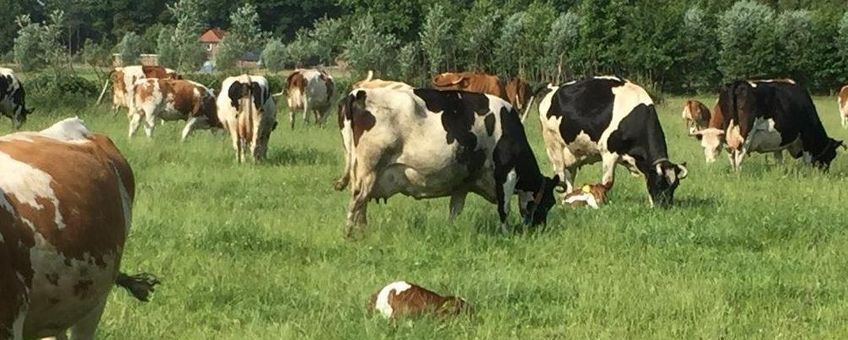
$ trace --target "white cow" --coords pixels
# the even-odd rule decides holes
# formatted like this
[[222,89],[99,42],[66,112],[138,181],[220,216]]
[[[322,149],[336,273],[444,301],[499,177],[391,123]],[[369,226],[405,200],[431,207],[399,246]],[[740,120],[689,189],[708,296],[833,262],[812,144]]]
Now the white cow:
[[307,116],[310,111],[314,113],[315,122],[320,125],[324,123],[326,119],[326,114],[332,105],[331,99],[334,94],[334,84],[332,76],[322,70],[308,69],[297,69],[288,76],[286,89],[287,93],[291,128],[294,129],[294,119],[296,111],[302,111],[304,123],[307,121]]

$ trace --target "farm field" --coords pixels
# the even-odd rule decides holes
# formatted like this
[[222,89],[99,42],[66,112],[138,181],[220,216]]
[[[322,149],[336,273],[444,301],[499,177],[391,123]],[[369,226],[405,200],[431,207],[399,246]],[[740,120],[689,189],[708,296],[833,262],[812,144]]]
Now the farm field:
[[[498,232],[496,207],[473,195],[457,221],[448,222],[448,198],[418,201],[397,195],[386,205],[372,203],[365,237],[354,242],[342,239],[348,192],[334,192],[332,182],[341,172],[342,149],[333,111],[325,128],[310,126],[289,130],[285,110],[278,111],[279,127],[271,136],[268,163],[237,165],[227,135],[198,131],[185,143],[179,143],[180,121],[158,126],[152,141],[141,132],[128,141],[125,112],[114,116],[106,105],[94,109],[74,110],[30,102],[38,111],[29,117],[24,129],[39,130],[66,116],[80,115],[92,130],[111,136],[135,170],[137,187],[133,224],[122,266],[129,273],[145,271],[159,275],[163,282],[149,303],[143,305],[118,288],[113,292],[99,328],[100,339],[305,339],[460,338],[501,339],[582,338],[848,338],[848,230],[848,154],[841,150],[828,174],[803,166],[788,157],[782,166],[763,154],[750,156],[739,175],[731,172],[724,153],[714,165],[706,166],[699,143],[686,135],[680,112],[684,98],[671,97],[658,107],[673,162],[688,162],[689,174],[676,193],[676,206],[666,210],[649,208],[643,182],[620,167],[610,204],[597,211],[557,207],[550,212],[547,228],[505,235]],[[386,284],[402,278],[444,294],[462,296],[474,306],[475,316],[445,321],[425,319],[392,323],[366,312],[367,297]],[[848,140],[848,130],[841,129],[834,97],[815,97],[819,113],[831,137]],[[551,174],[534,111],[525,125],[544,174]],[[600,180],[599,163],[578,173],[577,184]],[[4,118],[0,133],[8,133],[11,124]],[[711,106],[715,98],[698,98]],[[513,212],[512,224],[520,224]]]

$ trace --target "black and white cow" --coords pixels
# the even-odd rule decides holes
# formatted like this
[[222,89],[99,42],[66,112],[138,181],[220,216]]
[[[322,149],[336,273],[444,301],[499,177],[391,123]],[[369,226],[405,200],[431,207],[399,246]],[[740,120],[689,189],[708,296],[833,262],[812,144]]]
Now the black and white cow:
[[610,189],[613,184],[615,165],[621,163],[633,173],[645,176],[651,205],[671,205],[676,188],[687,175],[685,163],[679,165],[669,161],[664,134],[651,98],[643,88],[619,77],[596,77],[565,84],[559,87],[551,86],[552,92],[548,93],[540,103],[540,117],[547,153],[555,172],[564,179],[565,192],[573,191],[574,179],[579,168],[584,165],[603,161],[603,185]]
[[229,77],[222,82],[222,89],[216,101],[218,119],[224,128],[230,132],[233,147],[236,152],[236,158],[238,162],[245,162],[249,153],[256,162],[265,159],[271,132],[276,128],[276,108],[267,79],[263,76],[244,75]]
[[336,184],[336,189],[341,190],[350,183],[352,194],[347,214],[348,237],[355,227],[367,224],[366,213],[368,201],[388,198],[399,193],[419,199],[427,198],[450,197],[450,215],[453,219],[463,209],[467,193],[472,192],[497,205],[502,230],[506,232],[506,222],[510,209],[510,195],[518,191],[520,211],[525,224],[545,224],[548,211],[555,203],[553,189],[559,182],[559,177],[546,178],[541,173],[516,111],[509,103],[495,96],[461,91],[443,91],[428,89],[402,90],[378,89],[355,89],[340,102],[338,122],[346,152],[345,172]]
[[843,142],[830,138],[825,131],[809,93],[793,81],[788,79],[776,80],[736,81],[725,85],[721,89],[717,106],[720,110],[722,119],[710,122],[711,133],[704,132],[702,138],[710,143],[702,143],[705,147],[705,154],[718,154],[718,148],[723,144],[727,146],[731,166],[738,171],[746,155],[751,152],[766,153],[773,153],[778,160],[782,159],[782,150],[786,150],[795,158],[799,158],[820,168],[827,169],[836,155],[836,149],[843,146]]
[[26,120],[28,114],[32,113],[32,110],[27,109],[25,103],[25,91],[23,85],[11,69],[5,68],[0,68],[0,113],[8,117],[12,120],[14,129],[19,129]]

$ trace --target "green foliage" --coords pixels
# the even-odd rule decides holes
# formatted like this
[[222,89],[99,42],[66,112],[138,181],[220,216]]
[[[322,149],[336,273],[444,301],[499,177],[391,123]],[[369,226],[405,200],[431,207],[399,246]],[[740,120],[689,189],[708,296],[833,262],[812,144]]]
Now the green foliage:
[[404,45],[398,52],[397,61],[397,69],[393,74],[394,78],[398,79],[414,86],[422,87],[426,87],[429,82],[427,68],[421,48],[418,42],[413,41]]
[[261,59],[264,67],[273,72],[277,72],[284,69],[287,56],[286,46],[279,40],[275,39],[270,39],[261,53]]
[[725,81],[737,79],[745,79],[770,76],[775,73],[776,65],[775,55],[777,51],[777,41],[773,27],[775,15],[774,10],[767,6],[748,0],[743,0],[734,4],[732,8],[720,16],[718,32],[721,50],[718,64]]
[[139,58],[142,51],[142,46],[143,42],[140,36],[134,32],[127,32],[124,36],[116,48],[121,58],[123,65],[127,66],[139,64]]
[[815,57],[820,51],[815,47],[819,44],[815,31],[813,13],[807,10],[793,10],[784,12],[778,15],[775,27],[780,54],[778,61],[780,70],[794,79],[803,83],[808,83],[808,77],[813,75],[817,66]]
[[172,30],[165,28],[160,33],[158,41],[158,53],[165,58],[160,57],[160,64],[172,67],[182,72],[194,71],[202,64],[206,57],[205,51],[197,39],[203,28],[203,22],[206,15],[206,4],[201,0],[180,0],[174,4],[166,7],[176,20],[176,24]]
[[513,74],[523,67],[522,48],[523,44],[521,40],[523,38],[525,25],[527,17],[526,12],[517,12],[508,17],[505,21],[501,35],[497,41],[495,50],[496,58],[496,65],[495,69],[498,74],[507,75]]
[[700,7],[696,6],[688,9],[683,16],[683,22],[677,39],[679,48],[676,54],[680,81],[677,85],[684,91],[693,92],[708,90],[721,79],[717,71],[717,58],[718,52],[717,47],[718,43],[715,36],[714,20]]
[[575,50],[579,47],[579,16],[573,12],[569,12],[559,16],[552,24],[545,43],[548,49],[545,53],[545,58],[544,62],[547,67],[545,73],[549,76],[551,81],[555,83],[561,83],[564,79],[573,77],[575,73],[573,67],[575,59],[573,55]]
[[395,36],[378,31],[374,23],[374,19],[369,15],[365,15],[352,26],[351,31],[351,37],[345,44],[345,56],[349,62],[352,69],[358,72],[364,72],[368,70],[373,70],[380,73],[384,73],[391,69],[395,59],[395,55],[394,51],[399,42]]
[[228,35],[220,42],[218,51],[215,57],[215,65],[218,70],[223,71],[231,71],[236,69],[237,63],[244,54],[245,52],[245,45],[240,42],[236,39]]
[[60,45],[59,40],[61,32],[61,25],[64,20],[64,16],[63,12],[57,10],[50,14],[49,20],[41,24],[32,22],[29,15],[20,16],[16,20],[19,27],[18,35],[15,39],[15,45],[14,50],[15,58],[23,70],[36,70],[47,66],[51,66],[53,71],[58,73],[60,68],[64,65],[67,57],[67,52],[64,47]]
[[461,56],[464,60],[463,66],[467,69],[478,71],[485,71],[492,67],[495,54],[495,46],[499,31],[498,26],[500,22],[501,13],[492,0],[479,0],[474,2],[473,7],[466,12],[464,19],[460,23],[461,27],[460,32],[463,39],[464,43],[459,46],[461,50]]
[[454,35],[456,23],[448,9],[440,4],[435,4],[429,8],[419,35],[421,46],[427,61],[429,74],[435,74],[450,69],[454,58],[454,47],[456,44],[456,39]]
[[350,31],[349,25],[341,19],[324,17],[316,21],[313,28],[298,31],[294,40],[288,46],[287,52],[288,56],[287,63],[298,67],[306,65],[315,65],[320,64],[331,65],[335,62],[335,58],[343,52],[345,43]]
[[91,104],[99,93],[98,83],[92,80],[65,72],[60,73],[52,72],[43,72],[27,79],[25,84],[28,97],[28,103],[43,101],[42,107],[47,108],[80,107]]

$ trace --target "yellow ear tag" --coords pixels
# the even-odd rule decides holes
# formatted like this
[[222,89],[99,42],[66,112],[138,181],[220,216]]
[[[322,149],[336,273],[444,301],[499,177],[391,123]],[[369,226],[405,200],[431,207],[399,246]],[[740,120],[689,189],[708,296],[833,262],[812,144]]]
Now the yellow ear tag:
[[591,193],[591,186],[589,185],[584,185],[582,188],[582,192],[585,193]]

